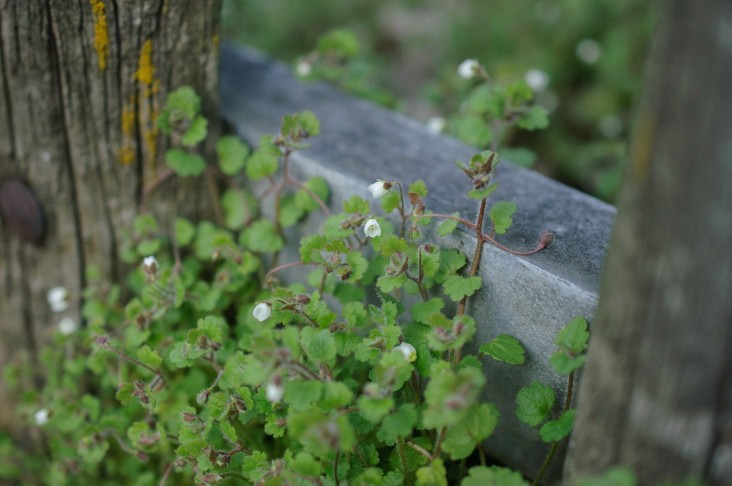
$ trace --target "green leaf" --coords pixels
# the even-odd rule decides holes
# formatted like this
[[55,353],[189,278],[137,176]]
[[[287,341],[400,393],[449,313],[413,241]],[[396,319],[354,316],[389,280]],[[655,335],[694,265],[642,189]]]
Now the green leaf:
[[[637,486],[638,482],[635,474],[631,469],[617,466],[609,469],[600,475],[589,478],[582,478],[577,481],[576,486]],[[691,483],[695,485],[697,483]]]
[[326,409],[335,409],[343,407],[349,404],[353,399],[353,393],[344,383],[340,382],[328,381],[324,385],[323,395],[319,405]]
[[497,234],[504,234],[511,225],[512,223],[512,215],[517,211],[517,206],[515,203],[507,201],[500,201],[493,204],[489,212],[489,216],[493,223],[494,229]]
[[216,144],[216,149],[219,160],[219,165],[222,171],[225,175],[232,176],[241,171],[245,166],[246,158],[249,152],[247,147],[237,136],[222,136]]
[[256,482],[263,478],[270,470],[270,463],[266,453],[256,450],[251,452],[252,454],[243,456],[242,465],[242,473],[250,482]]
[[203,173],[206,165],[204,160],[200,155],[189,153],[180,149],[171,149],[166,151],[165,158],[167,165],[174,170],[177,175],[185,177],[186,176],[197,176]]
[[427,319],[432,315],[439,312],[444,307],[445,303],[441,298],[433,298],[425,302],[417,302],[411,306],[411,313],[414,320],[418,322],[427,323]]
[[329,329],[323,329],[318,331],[312,328],[306,328],[302,330],[301,339],[305,350],[310,360],[316,363],[331,363],[335,360],[337,351],[335,339]]
[[498,187],[496,183],[493,183],[481,189],[474,189],[470,190],[467,194],[469,198],[476,200],[481,200],[487,197],[495,191]]
[[[458,221],[454,219],[446,219],[437,227],[437,232],[439,236],[445,236],[453,232],[457,227]],[[459,213],[453,213],[452,215],[459,218]]]
[[547,128],[549,124],[548,111],[542,107],[537,105],[531,107],[528,111],[519,118],[517,124],[521,128],[530,131]]
[[251,217],[256,210],[256,202],[253,198],[249,197],[242,191],[238,189],[228,189],[221,197],[221,206],[224,212],[224,218],[225,224],[228,229],[235,230],[240,230]]
[[423,198],[428,196],[428,192],[426,186],[423,180],[420,179],[414,182],[415,183],[410,184],[408,192],[416,193]]
[[[324,178],[320,177],[313,177],[306,182],[305,186],[323,202],[327,202],[330,191]],[[320,207],[318,202],[304,189],[299,189],[295,194],[295,205],[304,211],[310,212]]]
[[451,120],[449,127],[451,132],[468,144],[477,147],[484,147],[490,144],[493,137],[492,131],[484,119],[477,115],[467,115]]
[[192,147],[204,140],[207,134],[207,119],[201,115],[197,115],[193,120],[191,124],[181,138],[181,143],[187,147]]
[[484,373],[477,368],[467,367],[456,371],[452,370],[449,364],[443,361],[438,361],[430,367],[431,379],[428,383],[424,394],[427,407],[423,414],[422,425],[428,429],[438,429],[444,426],[452,426],[462,421],[469,410],[476,401],[479,393],[485,381]]
[[558,419],[549,421],[542,426],[540,430],[540,436],[543,441],[548,443],[557,442],[568,436],[572,431],[576,410],[572,409],[567,411]]
[[580,354],[586,350],[589,338],[588,323],[584,318],[579,316],[574,318],[559,331],[556,339],[556,343],[559,348],[569,354],[574,355]]
[[224,318],[219,316],[211,315],[198,320],[197,325],[197,329],[211,341],[219,343],[223,343],[227,335],[228,326]]
[[156,369],[162,364],[162,359],[158,353],[150,348],[147,344],[138,349],[137,354],[138,359],[149,366]]
[[481,278],[477,276],[471,277],[464,277],[456,275],[452,275],[445,280],[444,287],[445,292],[452,300],[457,302],[461,300],[466,296],[471,296],[481,287],[482,283]]
[[346,259],[351,268],[351,273],[347,281],[353,282],[357,281],[361,279],[365,273],[368,267],[368,260],[358,251],[352,251],[347,254]]
[[399,190],[392,190],[390,191],[380,199],[380,203],[385,213],[387,214],[400,207],[401,201]]
[[393,414],[388,416],[383,419],[381,427],[378,433],[379,440],[383,441],[389,445],[394,445],[397,438],[404,438],[410,436],[417,422],[418,414],[414,404],[404,404]]
[[524,349],[519,340],[512,336],[508,335],[501,335],[486,343],[480,347],[479,351],[486,354],[499,361],[511,364],[523,364],[525,360]]
[[273,153],[270,148],[261,148],[255,151],[249,158],[246,164],[246,172],[249,179],[256,181],[273,174],[276,173],[279,166],[279,162],[277,154]]
[[192,87],[188,86],[183,86],[168,94],[165,109],[170,110],[179,111],[184,116],[189,119],[193,119],[196,114],[200,111],[200,98]]
[[402,253],[406,251],[408,247],[408,244],[406,240],[395,235],[389,235],[381,238],[380,253],[385,256],[391,256],[395,253],[399,252]]
[[219,422],[219,426],[222,433],[230,442],[235,443],[238,441],[238,436],[235,427],[227,420],[222,420]]
[[537,154],[533,151],[524,147],[515,147],[511,148],[506,148],[502,150],[501,154],[504,159],[522,167],[529,168],[533,167],[537,159]]
[[303,476],[310,477],[316,477],[321,475],[321,466],[320,462],[316,461],[312,455],[305,452],[299,452],[295,457],[292,463],[292,468],[294,472]]
[[578,356],[573,358],[568,355],[563,351],[556,351],[550,358],[550,363],[558,375],[567,376],[584,365],[586,359],[585,355]]
[[357,404],[360,414],[367,420],[375,424],[380,422],[384,416],[388,414],[394,406],[394,400],[390,397],[383,398],[364,396],[359,397]]
[[406,283],[407,279],[406,274],[400,274],[396,276],[383,275],[377,279],[376,286],[383,292],[390,292],[398,288],[400,288]]
[[476,466],[469,469],[469,476],[464,479],[460,486],[529,486],[528,482],[524,480],[521,474],[504,467],[492,466]]
[[285,391],[285,401],[296,411],[304,411],[309,409],[320,399],[323,392],[323,384],[321,381],[312,380],[308,381],[291,381],[286,384]]
[[452,460],[458,460],[468,457],[475,449],[477,445],[489,437],[493,432],[498,422],[500,413],[494,404],[484,403],[475,406],[470,410],[465,419],[449,429],[445,437],[443,444],[444,451],[449,454]]
[[543,384],[534,380],[531,384],[521,389],[518,393],[516,399],[516,416],[522,422],[530,426],[535,426],[545,420],[551,411],[555,401],[555,393],[552,387]]
[[429,465],[422,467],[416,471],[416,486],[447,486],[446,471],[443,461],[440,459],[434,459]]
[[175,235],[177,244],[182,247],[190,244],[195,236],[195,226],[191,222],[186,219],[179,217],[175,219]]
[[354,195],[349,198],[343,202],[343,209],[345,213],[352,214],[358,213],[363,214],[368,214],[370,211],[370,206],[368,202],[364,198]]
[[259,219],[253,223],[241,233],[239,241],[243,245],[248,249],[252,251],[267,253],[274,253],[282,249],[284,242],[281,236],[277,234],[274,224],[269,219]]

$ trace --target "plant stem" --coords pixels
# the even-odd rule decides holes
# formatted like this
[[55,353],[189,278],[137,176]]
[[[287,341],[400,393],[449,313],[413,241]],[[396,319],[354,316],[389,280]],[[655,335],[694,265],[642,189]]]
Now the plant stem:
[[338,466],[340,454],[340,450],[337,450],[336,453],[334,463],[334,474],[335,482],[336,486],[340,486],[338,475]]
[[460,217],[452,215],[435,213],[427,213],[429,214],[424,214],[419,217],[426,218],[434,218],[451,219],[457,221],[462,224],[474,230],[476,229],[476,224]]
[[432,456],[432,460],[439,458],[441,451],[442,443],[446,435],[447,427],[442,427],[436,441],[434,449]]
[[431,461],[432,459],[432,455],[426,450],[420,446],[410,441],[409,440],[406,444],[416,451],[418,452]]
[[313,191],[304,184],[297,180],[293,179],[288,176],[285,176],[285,180],[287,183],[305,191],[309,195],[313,198],[327,216],[332,215],[329,209],[323,200]]
[[412,481],[411,476],[405,454],[403,449],[404,445],[403,439],[397,437],[397,444],[398,452],[404,474],[405,482],[407,486],[411,486],[413,484]]
[[[532,483],[532,486],[537,486],[547,471],[562,440],[553,443],[551,448],[544,461],[540,470]],[[574,371],[569,374],[568,381],[567,392],[564,403],[562,408],[561,415],[565,414],[569,409],[571,405],[575,373]]]
[[403,188],[401,183],[397,182],[396,185],[398,186],[400,195],[400,206],[399,210],[402,221],[401,223],[400,236],[404,237],[405,232],[406,218],[404,207],[404,199]]
[[511,254],[519,256],[530,256],[535,254],[542,250],[549,245],[542,240],[541,239],[534,249],[524,252],[519,251],[511,249],[503,245],[497,241],[492,237],[488,235],[482,235],[482,241],[491,243],[493,245]]
[[[482,232],[483,224],[486,210],[487,200],[488,199],[484,198],[480,201],[477,220],[475,226],[477,240],[473,258],[469,272],[467,277],[471,277],[475,276],[478,270],[483,250],[484,236]],[[468,297],[466,296],[459,302],[457,315],[463,315],[465,312]]]
[[298,266],[311,265],[318,265],[318,263],[312,262],[303,262],[300,261],[296,262],[292,262],[285,264],[283,264],[273,268],[266,273],[265,279],[273,274],[285,269],[294,267]]

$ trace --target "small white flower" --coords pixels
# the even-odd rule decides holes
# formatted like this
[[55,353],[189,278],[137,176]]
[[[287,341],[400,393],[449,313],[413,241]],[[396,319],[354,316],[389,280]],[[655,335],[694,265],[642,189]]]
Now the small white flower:
[[582,61],[588,64],[594,64],[599,61],[602,55],[602,47],[595,39],[583,39],[576,45],[576,56]]
[[599,122],[599,128],[601,132],[605,137],[610,138],[614,138],[618,136],[622,133],[624,127],[622,119],[616,115],[606,115],[601,118]]
[[428,131],[434,134],[438,134],[442,132],[446,126],[446,122],[444,118],[435,116],[427,120],[426,126]]
[[473,78],[477,73],[480,67],[480,65],[477,60],[473,59],[466,59],[459,65],[457,71],[459,76],[464,79],[468,80]]
[[524,79],[531,89],[536,92],[542,92],[548,87],[549,83],[549,77],[547,73],[542,70],[538,69],[531,69],[525,74]]
[[386,181],[380,180],[376,180],[378,181],[368,186],[368,189],[371,193],[372,197],[376,198],[380,198],[387,194],[391,188],[391,184]]
[[73,318],[69,317],[64,317],[59,321],[58,325],[58,329],[61,334],[67,336],[73,334],[78,328],[78,324]]
[[47,296],[47,300],[53,312],[61,312],[65,310],[69,307],[69,295],[67,290],[63,287],[54,287],[48,291]]
[[267,320],[271,315],[271,305],[265,302],[263,302],[256,305],[253,311],[253,315],[255,319],[256,319],[260,322]]
[[151,275],[156,275],[158,267],[158,262],[154,256],[148,256],[143,259],[143,265],[142,263],[143,270],[146,274]]
[[366,236],[372,238],[377,237],[381,235],[381,229],[379,224],[377,220],[373,218],[366,220],[364,227],[364,232]]
[[403,353],[405,359],[409,362],[413,362],[417,359],[417,355],[416,350],[412,345],[406,342],[403,342],[398,346],[393,349]]
[[46,409],[41,409],[37,411],[36,411],[34,415],[34,419],[37,425],[42,426],[49,422],[49,411]]
[[298,63],[296,67],[296,72],[299,77],[306,77],[310,75],[312,71],[312,65],[307,61],[303,60],[299,62]]
[[274,377],[274,379],[266,385],[265,389],[266,399],[272,403],[278,403],[283,397],[285,391],[283,386],[279,377]]

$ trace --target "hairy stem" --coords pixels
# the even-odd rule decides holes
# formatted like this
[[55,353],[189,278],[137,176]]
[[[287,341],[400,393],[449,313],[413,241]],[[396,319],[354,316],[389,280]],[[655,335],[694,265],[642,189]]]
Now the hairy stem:
[[[540,470],[532,483],[532,486],[536,486],[538,485],[548,469],[562,440],[554,442],[545,459]],[[567,392],[564,403],[562,408],[561,415],[565,414],[570,409],[573,391],[575,373],[574,371],[569,374],[568,381]]]
[[[475,226],[477,240],[475,249],[468,276],[471,277],[475,276],[478,270],[482,254],[484,241],[483,240],[484,236],[482,232],[487,203],[487,199],[483,198],[480,202],[477,220]],[[466,296],[459,302],[457,315],[463,315],[465,312],[468,297]]]
[[405,483],[407,486],[411,486],[413,484],[407,461],[404,452],[404,444],[403,439],[397,437],[397,444],[398,452],[404,474]]

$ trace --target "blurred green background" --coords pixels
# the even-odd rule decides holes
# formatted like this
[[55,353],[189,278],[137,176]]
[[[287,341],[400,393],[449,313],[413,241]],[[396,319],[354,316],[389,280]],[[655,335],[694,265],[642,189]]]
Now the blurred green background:
[[537,102],[549,109],[551,124],[546,131],[511,133],[507,145],[527,147],[537,155],[522,162],[556,179],[611,202],[615,199],[635,102],[641,83],[643,66],[655,20],[654,0],[224,0],[223,30],[226,37],[258,48],[277,58],[297,64],[315,50],[320,38],[334,29],[346,29],[354,34],[359,43],[325,75],[348,90],[399,110],[426,123],[432,116],[448,119],[446,132],[465,137],[454,122],[472,85],[455,74],[458,64],[466,58],[477,58],[497,81],[523,78],[535,89]]

